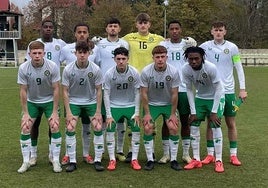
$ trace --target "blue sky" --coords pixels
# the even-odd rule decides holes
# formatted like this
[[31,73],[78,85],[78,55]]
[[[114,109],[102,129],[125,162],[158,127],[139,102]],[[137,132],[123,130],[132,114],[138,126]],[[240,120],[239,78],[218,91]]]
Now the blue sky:
[[28,4],[31,0],[8,0],[17,6],[21,9]]

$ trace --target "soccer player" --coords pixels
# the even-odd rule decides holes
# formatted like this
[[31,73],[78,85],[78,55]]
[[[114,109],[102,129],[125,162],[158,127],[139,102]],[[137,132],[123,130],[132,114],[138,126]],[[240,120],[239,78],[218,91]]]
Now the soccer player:
[[66,140],[67,152],[70,161],[68,166],[66,168],[66,172],[72,172],[77,169],[76,160],[76,134],[75,130],[79,116],[83,113],[90,119],[94,133],[94,147],[95,153],[94,166],[97,171],[101,171],[105,169],[101,164],[101,158],[102,158],[104,139],[103,141],[102,126],[101,106],[102,94],[102,84],[103,80],[102,76],[101,71],[97,65],[87,59],[90,54],[91,50],[87,41],[82,41],[76,42],[75,53],[77,60],[72,63],[68,64],[64,69],[62,78],[63,92],[64,104],[66,111]]
[[[67,44],[61,39],[59,39],[53,38],[54,30],[54,25],[52,21],[50,20],[43,20],[41,26],[41,38],[39,38],[35,41],[40,41],[44,43],[45,45],[45,58],[46,58],[56,63],[58,67],[58,68],[60,72],[60,55],[61,49]],[[39,131],[39,127],[41,120],[41,116],[37,117],[35,121],[31,130],[31,150],[30,165],[34,167],[37,163],[37,146]],[[52,158],[51,147],[50,142],[49,144],[49,161],[52,162]],[[25,56],[26,61],[31,59],[29,51],[29,47],[28,46],[26,57]],[[49,141],[51,141],[51,133],[49,130]]]
[[[213,40],[208,41],[200,45],[206,52],[207,60],[215,64],[220,73],[220,76],[223,82],[224,87],[225,91],[225,107],[224,112],[225,120],[228,130],[228,134],[230,150],[230,163],[237,166],[242,165],[237,156],[237,132],[235,119],[236,113],[234,109],[235,101],[241,99],[245,101],[247,94],[245,84],[245,77],[238,49],[238,47],[233,43],[224,39],[227,32],[226,25],[222,22],[216,22],[212,24],[211,33],[213,37]],[[215,161],[214,150],[212,138],[212,134],[211,130],[208,125],[207,134],[207,150],[208,154],[204,160],[202,160],[202,164],[208,164]],[[239,95],[238,95],[240,99],[237,99],[235,93],[235,85],[233,71],[235,67],[238,77],[240,91],[239,89]]]
[[38,41],[32,41],[29,46],[31,59],[22,64],[19,68],[18,75],[18,79],[17,83],[20,84],[20,97],[22,109],[23,114],[21,122],[21,135],[20,139],[21,149],[23,157],[23,162],[22,166],[18,169],[18,173],[23,173],[29,169],[30,165],[31,135],[30,135],[32,127],[37,117],[40,117],[44,113],[48,121],[51,133],[51,146],[53,170],[55,172],[61,172],[62,170],[59,160],[60,151],[61,145],[61,135],[59,131],[59,118],[58,114],[59,92],[59,88],[60,74],[57,65],[53,62],[49,60],[44,58],[45,54],[44,50],[45,46],[42,42]]
[[[101,69],[103,75],[106,75],[105,74],[108,70],[116,65],[114,59],[114,50],[119,47],[124,47],[127,49],[129,48],[128,43],[124,40],[120,38],[119,37],[119,32],[121,31],[120,22],[117,18],[112,17],[106,22],[106,26],[107,38],[104,38],[97,43],[97,45],[99,48],[100,56],[100,60],[99,65]],[[125,161],[126,158],[123,151],[125,130],[124,119],[123,117],[121,120],[117,122],[117,127],[116,125],[117,131],[116,158],[120,161]],[[103,107],[104,109],[104,105],[103,103]],[[105,111],[104,113],[104,117],[105,115]]]
[[[63,48],[60,56],[60,60],[63,62],[64,61],[66,65],[67,65],[75,61],[76,61],[77,58],[75,54],[76,53],[75,48],[77,42],[84,41],[90,43],[89,38],[89,27],[87,24],[83,23],[78,23],[74,28],[74,35],[76,39],[76,42],[69,44],[68,44]],[[88,116],[83,114],[81,114],[82,128],[82,138],[83,156],[83,160],[87,163],[92,164],[95,162],[94,161],[93,157],[89,154],[90,146],[90,122]],[[91,50],[91,52],[90,56],[88,56],[90,62],[95,62],[93,63],[98,64],[99,60],[99,51],[97,46],[94,46],[93,50]],[[69,157],[67,154],[67,149],[65,155],[62,159],[61,164],[65,165],[69,163]]]
[[[170,39],[160,42],[160,45],[166,46],[168,53],[168,58],[167,62],[175,67],[178,71],[180,76],[182,75],[182,66],[187,63],[183,57],[183,54],[186,48],[191,46],[195,44],[188,43],[190,42],[182,38],[182,28],[181,23],[177,20],[173,20],[168,23],[168,31]],[[188,124],[188,118],[190,114],[190,108],[187,97],[186,88],[185,84],[182,82],[180,82],[179,89],[177,110],[178,110],[181,123],[181,129],[182,145],[183,151],[182,160],[187,163],[191,162],[191,157],[189,156],[190,140],[190,128]],[[169,137],[168,131],[165,131],[165,125],[163,125],[162,134],[162,143],[164,152],[164,156],[157,163],[164,164],[171,160],[170,159],[169,150],[169,140],[168,135]]]
[[179,140],[178,129],[179,123],[176,115],[176,111],[178,100],[178,89],[180,82],[180,77],[178,72],[175,67],[167,63],[167,49],[163,46],[158,45],[152,49],[153,63],[149,64],[142,70],[141,77],[141,95],[144,112],[143,122],[144,130],[144,142],[147,159],[148,160],[144,168],[146,170],[152,170],[154,167],[153,151],[154,145],[153,135],[154,127],[154,121],[161,115],[163,116],[168,128],[170,136],[169,137],[169,144],[171,159],[171,168],[175,170],[182,170],[181,166],[178,164],[177,160],[178,144]]
[[139,114],[140,106],[140,78],[139,74],[136,69],[128,64],[128,50],[124,47],[119,47],[114,50],[114,60],[117,65],[109,69],[106,73],[104,79],[104,101],[106,110],[107,120],[106,118],[107,127],[106,140],[110,161],[107,170],[115,170],[116,166],[115,153],[114,154],[115,146],[115,139],[114,135],[116,126],[116,122],[125,117],[132,133],[131,147],[132,145],[132,154],[131,167],[135,170],[140,170],[141,167],[137,159],[139,150],[140,140]]
[[[152,59],[151,53],[153,48],[158,45],[159,45],[159,43],[165,39],[162,36],[155,34],[150,33],[149,30],[151,26],[151,20],[150,16],[146,13],[142,13],[138,14],[135,20],[136,28],[137,28],[137,32],[127,34],[122,38],[127,41],[129,45],[129,64],[133,66],[140,72],[147,65],[151,63]],[[130,148],[126,158],[125,162],[130,162],[132,153]],[[131,134],[128,135],[131,137]]]
[[185,50],[184,56],[188,60],[188,64],[185,64],[182,69],[183,79],[186,85],[187,95],[190,106],[191,112],[189,119],[191,139],[191,144],[193,151],[193,158],[190,163],[183,167],[187,170],[195,168],[201,168],[202,164],[200,160],[200,126],[202,120],[203,122],[207,116],[208,118],[208,123],[212,130],[213,134],[213,139],[215,150],[216,157],[215,168],[215,172],[224,172],[224,169],[222,161],[222,142],[221,117],[223,116],[224,102],[224,91],[220,76],[217,70],[216,66],[208,61],[204,60],[205,52],[202,48],[198,47],[190,47]]

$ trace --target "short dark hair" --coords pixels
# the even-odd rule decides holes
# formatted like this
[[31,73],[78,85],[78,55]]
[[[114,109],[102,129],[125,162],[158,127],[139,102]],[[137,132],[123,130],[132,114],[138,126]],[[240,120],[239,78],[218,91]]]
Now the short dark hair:
[[154,47],[152,51],[152,55],[157,54],[163,53],[167,53],[167,51],[166,47],[165,47],[161,45],[158,45]]
[[106,22],[106,26],[109,24],[118,24],[120,26],[121,23],[120,23],[119,19],[118,19],[114,17],[110,17]]
[[189,47],[185,50],[184,55],[183,53],[185,59],[188,59],[189,53],[199,53],[202,57],[204,62],[205,52],[205,50],[203,48],[196,46],[197,47],[193,46],[191,47]]
[[75,49],[76,51],[80,51],[85,52],[92,50],[91,49],[88,42],[84,41],[78,41],[76,44]]
[[87,27],[88,31],[90,31],[89,25],[85,23],[80,23],[76,24],[74,28],[74,32],[76,32],[77,27],[83,26]]
[[136,18],[136,22],[150,22],[151,18],[150,17],[147,13],[142,13],[138,14]]
[[224,27],[226,30],[226,24],[222,21],[217,21],[212,23],[212,28],[217,28]]
[[54,26],[54,22],[53,21],[49,19],[46,19],[42,21],[41,24],[42,26],[46,23],[48,22],[53,24]]
[[124,47],[119,47],[115,49],[113,53],[114,56],[119,55],[123,55],[128,57],[129,55],[129,51]]
[[169,28],[171,24],[179,24],[180,27],[182,27],[181,23],[177,20],[171,20],[168,24],[168,28]]

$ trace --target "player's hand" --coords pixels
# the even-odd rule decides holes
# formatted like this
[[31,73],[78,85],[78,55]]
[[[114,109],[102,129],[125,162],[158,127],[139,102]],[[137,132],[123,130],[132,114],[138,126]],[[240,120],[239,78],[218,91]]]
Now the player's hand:
[[197,44],[196,40],[191,37],[186,37],[185,40],[186,46],[189,47],[197,46]]
[[174,124],[178,126],[179,122],[178,123],[178,119],[176,115],[177,114],[173,114],[169,117],[168,121],[172,121]]
[[74,118],[76,117],[72,115],[74,114],[66,114],[66,129],[69,131],[73,131],[76,125],[77,119],[78,118]]
[[144,116],[143,119],[143,124],[146,125],[150,125],[152,122],[152,118],[150,114],[148,114]]
[[130,118],[134,120],[134,126],[136,126],[136,124],[139,128],[140,124],[140,119],[139,115],[135,115],[135,114]]
[[21,129],[23,133],[29,133],[32,125],[33,124],[33,120],[28,113],[26,113],[22,116],[21,123]]
[[244,90],[240,90],[239,95],[239,99],[240,97],[243,101],[244,103],[247,97],[247,92]]
[[209,119],[213,124],[219,126],[220,128],[221,124],[221,120],[222,119],[218,118],[217,113],[211,113]]
[[110,130],[112,127],[112,123],[115,122],[113,118],[111,117],[107,118],[106,119],[107,128],[108,126]]
[[56,113],[52,113],[51,117],[48,119],[51,130],[51,132],[54,132],[58,130],[59,126],[59,117],[57,111]]

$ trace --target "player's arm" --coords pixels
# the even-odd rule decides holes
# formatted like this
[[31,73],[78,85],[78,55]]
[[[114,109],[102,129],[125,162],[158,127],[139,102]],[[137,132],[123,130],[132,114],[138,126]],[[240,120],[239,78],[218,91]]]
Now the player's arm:
[[242,64],[239,60],[239,62],[234,63],[234,66],[236,70],[238,78],[240,90],[239,93],[239,97],[244,101],[246,99],[247,95],[245,84],[245,76]]
[[28,86],[26,85],[21,84],[20,87],[20,98],[22,110],[23,114],[21,122],[21,128],[23,133],[29,133],[30,131],[30,129],[33,123],[33,119],[30,117],[27,106],[27,90]]
[[151,117],[149,109],[148,91],[148,87],[141,87],[141,95],[142,101],[144,112],[144,120],[143,120],[145,124],[148,123],[150,123],[151,119]]
[[114,121],[111,113],[110,102],[110,89],[106,88],[104,88],[104,94],[103,98],[106,112],[106,118],[107,116],[106,120],[107,126],[110,126],[111,127],[113,121]]
[[51,131],[54,132],[54,131],[58,131],[59,125],[59,117],[58,113],[59,103],[59,94],[60,92],[59,81],[52,83],[53,93],[53,111],[51,117],[49,119],[50,124],[51,128]]
[[66,120],[67,122],[72,120],[74,118],[71,111],[69,103],[69,87],[64,85],[62,86],[63,92],[63,97],[64,105],[66,113]]
[[96,87],[96,92],[97,90],[96,94],[97,106],[96,111],[94,117],[101,120],[102,116],[101,117],[101,112],[102,96],[102,86],[101,84],[99,85],[94,86]]
[[177,124],[178,123],[177,121],[176,112],[178,101],[178,87],[175,87],[171,89],[171,102],[172,106],[171,107],[171,111],[170,120],[171,120],[175,123]]

